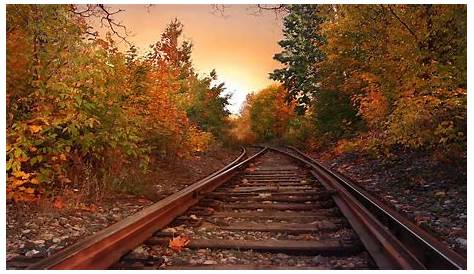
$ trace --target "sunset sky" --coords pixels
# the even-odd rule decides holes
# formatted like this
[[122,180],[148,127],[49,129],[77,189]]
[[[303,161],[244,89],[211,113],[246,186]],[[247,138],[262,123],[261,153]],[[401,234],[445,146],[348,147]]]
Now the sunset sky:
[[208,73],[215,67],[220,81],[224,81],[228,91],[233,92],[232,105],[228,109],[237,114],[247,93],[261,89],[274,82],[268,79],[268,73],[279,65],[271,57],[281,50],[277,43],[282,37],[282,19],[270,11],[259,13],[255,5],[226,5],[223,14],[219,13],[210,5],[154,5],[148,8],[144,5],[108,5],[114,9],[121,9],[126,10],[114,16],[125,25],[131,34],[128,39],[132,42],[143,52],[147,50],[149,45],[157,41],[168,23],[174,18],[178,18],[184,25],[183,37],[194,44],[192,56],[194,65],[199,73]]

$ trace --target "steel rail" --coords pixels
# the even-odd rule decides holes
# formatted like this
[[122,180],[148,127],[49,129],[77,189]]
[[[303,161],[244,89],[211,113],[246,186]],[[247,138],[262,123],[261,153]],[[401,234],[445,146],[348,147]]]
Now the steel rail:
[[408,250],[390,233],[385,228],[371,213],[333,178],[306,159],[276,148],[270,149],[280,152],[297,160],[309,167],[313,176],[328,189],[334,190],[338,193],[332,197],[341,211],[357,234],[379,269],[424,269],[423,265],[417,259],[412,253]]
[[467,259],[449,248],[448,246],[415,224],[387,205],[381,202],[376,198],[365,190],[358,186],[347,177],[337,172],[333,171],[323,164],[313,159],[294,147],[289,147],[300,156],[329,175],[336,180],[348,191],[353,195],[381,221],[397,238],[402,243],[420,260],[426,269],[467,269]]
[[254,155],[242,161],[247,152],[243,148],[240,156],[228,165],[218,171],[174,194],[105,229],[42,260],[30,266],[28,269],[106,269],[112,265],[128,252],[140,244],[148,238],[155,232],[168,224],[175,218],[197,203],[201,199],[204,194],[213,190],[237,174],[240,168],[266,151],[266,147]]

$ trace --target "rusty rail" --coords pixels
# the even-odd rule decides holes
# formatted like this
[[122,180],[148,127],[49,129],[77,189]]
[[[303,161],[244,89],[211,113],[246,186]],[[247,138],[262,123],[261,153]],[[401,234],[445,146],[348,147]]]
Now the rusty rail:
[[[316,161],[294,147],[288,147],[298,154],[297,158],[309,165],[314,169],[314,175],[319,178],[323,177],[339,186],[338,188],[344,195],[353,197],[358,201],[352,201],[362,205],[376,217],[378,222],[384,227],[384,230],[395,236],[397,241],[403,245],[405,250],[421,264],[422,268],[429,269],[467,269],[467,262],[466,258],[450,249],[447,245],[443,243],[387,205],[381,202],[342,174],[333,171],[324,165]],[[289,155],[293,155],[292,154],[279,150]]]
[[243,148],[240,156],[227,166],[186,188],[119,222],[81,241],[62,250],[51,256],[32,265],[27,269],[106,269],[128,252],[150,237],[156,231],[170,223],[173,219],[181,214],[200,200],[204,194],[211,191],[237,174],[242,167],[250,161],[265,152],[265,148],[246,160],[242,160],[247,153]]
[[[355,231],[377,265],[381,269],[466,269],[466,259],[451,250],[433,237],[405,219],[392,209],[381,203],[347,179],[315,161],[300,151],[292,148],[296,154],[279,149],[270,148],[299,161],[311,169],[312,175],[330,191],[335,191],[334,200]],[[47,258],[33,265],[28,269],[104,269],[110,267],[125,254],[149,238],[153,233],[167,225],[173,220],[198,202],[202,197],[233,177],[252,160],[261,155],[268,149],[265,147],[255,155],[245,160],[245,149],[240,156],[227,166],[177,193],[172,195],[110,227]]]

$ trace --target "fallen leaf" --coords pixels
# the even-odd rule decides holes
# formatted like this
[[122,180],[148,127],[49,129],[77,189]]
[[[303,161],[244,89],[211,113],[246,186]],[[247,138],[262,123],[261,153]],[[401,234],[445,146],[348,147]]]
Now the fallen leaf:
[[64,177],[59,180],[63,183],[67,183],[65,184],[70,183],[72,182],[69,178],[65,177]]
[[311,240],[315,238],[310,234],[304,233],[306,234],[300,234],[299,237],[300,237],[304,240]]
[[64,204],[61,198],[59,197],[54,201],[53,205],[55,208],[60,209],[64,208]]
[[172,227],[168,227],[170,228],[166,228],[162,230],[163,232],[176,233],[177,231],[177,229]]
[[97,211],[97,207],[93,204],[92,204],[88,206],[82,203],[80,203],[77,208],[81,210],[82,210],[94,213],[95,212]]
[[97,210],[97,206],[94,204],[92,204],[89,206],[90,212],[96,212]]
[[186,245],[190,243],[190,238],[182,234],[181,236],[175,237],[172,238],[169,243],[169,247],[173,250],[177,252],[180,252]]

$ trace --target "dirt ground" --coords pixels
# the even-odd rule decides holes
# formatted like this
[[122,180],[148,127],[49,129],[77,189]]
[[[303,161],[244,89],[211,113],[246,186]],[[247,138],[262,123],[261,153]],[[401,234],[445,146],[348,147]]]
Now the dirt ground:
[[465,255],[467,251],[467,174],[466,165],[461,163],[457,167],[435,160],[429,153],[401,153],[389,160],[375,159],[360,153],[345,153],[337,155],[331,151],[309,153],[312,157],[324,163],[331,168],[349,177],[359,185],[413,221],[421,227],[438,236],[452,247],[455,251]]
[[174,193],[221,168],[234,159],[240,154],[240,149],[225,149],[220,146],[215,146],[204,152],[197,153],[188,159],[177,160],[170,163],[162,163],[152,172],[156,179],[153,186],[154,191],[153,195],[136,195],[111,193],[99,200],[89,203],[77,203],[73,206],[64,201],[64,206],[59,208],[51,201],[43,201],[39,204],[17,203],[7,203],[6,209],[6,253],[7,269],[13,269],[22,267],[9,262],[19,258],[24,258],[28,260],[47,256],[113,224],[131,215],[161,199]]
[[[130,195],[113,193],[94,203],[59,209],[50,202],[44,202],[40,205],[19,203],[8,203],[6,212],[7,258],[7,268],[11,269],[22,268],[14,262],[19,258],[35,260],[49,255],[111,225],[131,215],[161,199],[182,189],[222,167],[239,155],[240,149],[231,150],[216,146],[205,152],[195,154],[191,158],[174,161],[170,163],[160,163],[153,174],[156,182],[153,186],[153,195]],[[345,175],[425,229],[435,233],[459,253],[466,254],[467,246],[467,171],[448,167],[432,159],[430,155],[417,153],[404,154],[389,161],[371,158],[365,155],[350,153],[337,155],[330,151],[324,152],[308,152],[311,156]],[[249,148],[249,155],[255,153],[258,149]]]

